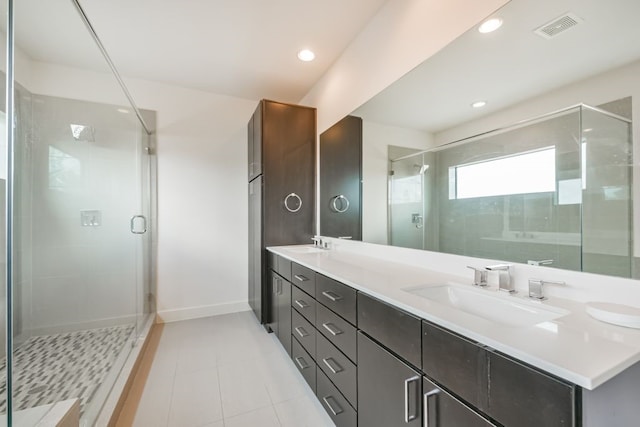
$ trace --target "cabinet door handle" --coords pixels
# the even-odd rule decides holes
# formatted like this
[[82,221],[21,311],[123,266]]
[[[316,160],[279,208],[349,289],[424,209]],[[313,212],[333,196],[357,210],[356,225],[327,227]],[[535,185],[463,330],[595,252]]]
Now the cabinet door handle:
[[310,279],[303,275],[294,275],[294,278],[301,282],[310,281],[308,280]]
[[333,324],[329,322],[325,323],[323,323],[322,326],[330,333],[334,336],[336,336],[343,333],[345,331],[343,331],[338,328]]
[[297,327],[293,329],[303,338],[306,337],[310,335],[303,327]]
[[302,309],[310,307],[310,305],[303,300],[294,300],[295,304],[299,306]]
[[300,368],[302,370],[304,370],[310,367],[308,363],[304,360],[304,358],[300,356],[301,357],[297,357],[294,359],[296,363]]
[[343,299],[344,298],[340,295],[334,292],[330,291],[323,291],[322,294],[324,296],[330,300],[334,302],[336,302]]
[[[421,380],[420,376],[416,376],[409,378],[404,381],[404,387],[405,395],[404,393],[405,402],[404,400],[405,406],[405,423],[408,423],[414,419],[418,418],[418,413],[410,414],[410,386],[412,383],[416,383]],[[418,396],[416,392],[416,401],[420,401],[419,400]],[[416,407],[420,406],[416,402]]]
[[343,367],[338,364],[333,358],[329,357],[330,358],[323,358],[322,360],[325,365],[330,369],[333,374],[336,374],[343,371]]
[[[323,397],[323,400],[334,416],[336,416],[343,412],[344,412],[343,408],[340,406],[333,396],[325,396],[327,397]],[[332,405],[329,400],[330,400],[334,403]]]
[[430,397],[435,397],[439,394],[440,390],[436,388],[434,388],[434,389],[424,394],[423,399],[424,415],[424,419],[423,426],[425,427],[429,427],[430,420],[429,419],[430,415],[429,408]]

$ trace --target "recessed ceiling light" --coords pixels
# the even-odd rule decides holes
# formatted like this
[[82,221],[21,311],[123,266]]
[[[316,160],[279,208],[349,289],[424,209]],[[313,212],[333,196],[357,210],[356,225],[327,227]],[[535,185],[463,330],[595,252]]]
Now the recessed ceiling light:
[[300,51],[299,51],[297,55],[300,60],[303,61],[307,62],[311,61],[315,59],[315,53],[308,49],[304,49]]
[[471,107],[476,108],[481,108],[485,106],[486,106],[487,102],[485,101],[476,101],[471,104]]
[[122,108],[118,108],[117,111],[124,114],[128,114],[130,110]]
[[481,33],[489,33],[494,31],[501,27],[503,23],[502,19],[498,18],[492,18],[485,21],[479,26],[478,31]]

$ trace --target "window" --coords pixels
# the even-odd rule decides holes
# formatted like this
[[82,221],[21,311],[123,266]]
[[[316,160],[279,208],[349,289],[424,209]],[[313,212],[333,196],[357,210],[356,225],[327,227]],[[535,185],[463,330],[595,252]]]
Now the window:
[[449,199],[462,199],[504,195],[555,192],[556,187],[555,164],[555,147],[549,147],[539,150],[468,164],[449,167]]

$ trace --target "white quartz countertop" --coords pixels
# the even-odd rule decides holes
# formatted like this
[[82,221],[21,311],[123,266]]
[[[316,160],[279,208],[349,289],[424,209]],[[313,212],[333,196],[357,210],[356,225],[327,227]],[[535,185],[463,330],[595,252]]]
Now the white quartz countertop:
[[[590,390],[604,383],[640,360],[640,330],[612,325],[595,320],[586,313],[586,304],[561,298],[551,298],[536,304],[570,311],[567,315],[531,326],[513,326],[491,321],[410,293],[406,289],[452,284],[477,289],[471,285],[472,271],[467,278],[382,260],[378,258],[333,250],[307,250],[308,246],[281,246],[267,248],[272,252],[348,285],[360,291],[501,352]],[[532,301],[524,295],[518,294],[511,296],[492,289],[481,290],[502,298],[514,298],[525,303]]]

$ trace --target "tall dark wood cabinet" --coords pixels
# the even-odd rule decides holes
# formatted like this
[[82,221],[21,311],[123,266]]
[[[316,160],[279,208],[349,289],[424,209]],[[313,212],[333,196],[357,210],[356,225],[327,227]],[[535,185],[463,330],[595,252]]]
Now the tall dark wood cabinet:
[[315,205],[315,165],[316,109],[266,100],[261,100],[248,124],[249,230],[249,304],[261,323],[269,323],[271,319],[271,294],[265,259],[267,246],[306,244],[312,242]]
[[362,240],[362,206],[362,119],[354,116],[347,116],[320,135],[320,232],[325,236],[349,238],[355,240]]

